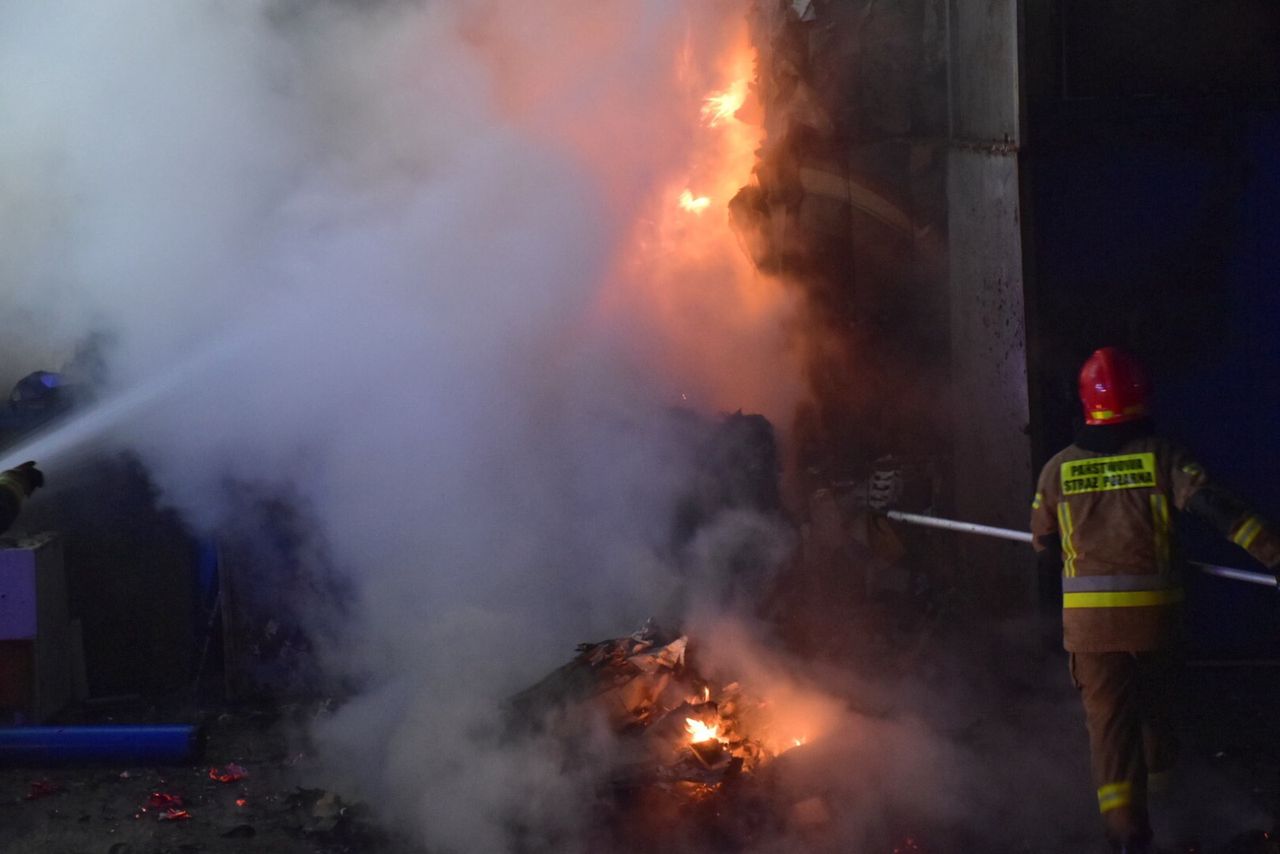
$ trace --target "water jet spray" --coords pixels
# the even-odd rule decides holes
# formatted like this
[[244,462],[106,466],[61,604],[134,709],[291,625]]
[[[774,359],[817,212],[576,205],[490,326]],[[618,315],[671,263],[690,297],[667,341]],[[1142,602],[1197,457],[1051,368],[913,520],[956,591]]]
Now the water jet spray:
[[36,460],[44,470],[54,468],[69,455],[108,434],[141,410],[191,382],[242,348],[243,340],[223,341],[186,360],[172,364],[163,372],[131,387],[112,397],[90,403],[87,408],[72,412],[47,425],[0,455],[0,470],[11,468],[29,460]]

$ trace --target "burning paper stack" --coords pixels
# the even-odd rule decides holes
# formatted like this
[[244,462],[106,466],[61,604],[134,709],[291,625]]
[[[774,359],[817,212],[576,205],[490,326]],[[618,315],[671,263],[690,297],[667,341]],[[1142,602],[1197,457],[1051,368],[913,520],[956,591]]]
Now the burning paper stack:
[[703,677],[689,661],[690,646],[688,637],[667,635],[651,620],[630,636],[579,646],[575,660],[510,700],[514,725],[527,728],[569,708],[602,714],[623,745],[623,757],[611,778],[612,787],[620,793],[653,787],[696,801],[719,791],[725,784],[773,757],[760,738],[768,725],[763,703],[750,699],[736,682],[718,687]]

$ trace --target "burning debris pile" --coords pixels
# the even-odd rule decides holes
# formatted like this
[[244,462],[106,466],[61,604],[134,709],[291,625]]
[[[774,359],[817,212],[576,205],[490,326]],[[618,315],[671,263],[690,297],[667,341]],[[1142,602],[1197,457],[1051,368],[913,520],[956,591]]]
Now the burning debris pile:
[[567,734],[574,731],[583,713],[602,717],[623,748],[607,779],[610,798],[619,804],[662,801],[677,809],[715,798],[783,752],[805,743],[801,734],[779,735],[766,700],[754,696],[738,682],[718,684],[704,677],[693,662],[694,651],[688,636],[668,634],[651,620],[631,636],[580,645],[575,659],[511,700],[510,707],[518,726],[546,720],[557,735],[562,724],[570,721]]

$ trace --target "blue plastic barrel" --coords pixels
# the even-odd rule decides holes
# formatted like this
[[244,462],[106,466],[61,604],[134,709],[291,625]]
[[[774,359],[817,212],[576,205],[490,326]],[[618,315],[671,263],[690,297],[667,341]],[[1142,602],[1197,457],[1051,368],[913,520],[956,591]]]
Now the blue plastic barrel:
[[199,756],[202,746],[202,734],[196,725],[160,725],[21,726],[0,728],[0,765],[29,766],[52,764],[112,763],[159,765],[188,763]]

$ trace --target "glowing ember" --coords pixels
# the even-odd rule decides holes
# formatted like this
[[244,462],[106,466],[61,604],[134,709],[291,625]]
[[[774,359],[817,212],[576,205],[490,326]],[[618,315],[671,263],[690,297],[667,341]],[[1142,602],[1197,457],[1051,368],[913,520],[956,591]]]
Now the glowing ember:
[[173,808],[179,808],[183,806],[183,800],[181,796],[166,793],[154,792],[149,796],[148,805],[151,808],[163,810]]
[[697,744],[719,739],[719,725],[708,725],[701,721],[691,718],[686,718],[686,729],[690,736],[691,742]]
[[240,781],[248,776],[247,770],[240,766],[234,763],[228,763],[223,769],[211,768],[209,772],[209,778],[221,783],[231,783]]
[[736,81],[728,88],[721,92],[714,93],[705,99],[701,112],[702,119],[709,127],[715,127],[727,120],[733,118],[742,107],[746,99],[748,88],[748,82],[744,79]]
[[679,206],[683,209],[696,214],[700,214],[710,206],[711,202],[710,198],[705,196],[694,197],[691,191],[687,189],[682,192],[678,202]]
[[793,739],[795,747],[799,747],[805,744],[806,739],[802,737],[800,738]]
[[243,798],[238,798],[235,802],[237,807],[245,807],[248,803],[247,799]]
[[704,686],[703,695],[703,701],[707,703],[710,699],[710,686]]

